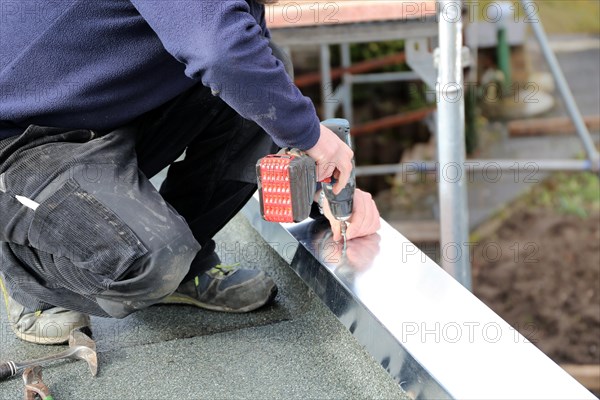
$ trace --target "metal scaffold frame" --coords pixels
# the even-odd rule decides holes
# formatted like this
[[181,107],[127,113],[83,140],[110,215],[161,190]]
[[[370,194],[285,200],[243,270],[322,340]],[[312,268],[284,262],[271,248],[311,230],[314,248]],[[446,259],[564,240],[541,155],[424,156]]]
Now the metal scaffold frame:
[[463,63],[462,2],[454,0],[440,0],[440,4],[438,81],[436,87],[436,94],[438,106],[437,129],[438,174],[452,166],[457,169],[453,179],[439,179],[440,231],[440,246],[445,249],[453,247],[455,253],[442,258],[442,267],[466,288],[471,290],[471,272],[468,247],[469,230],[466,177],[463,172],[466,156],[465,133],[465,111]]
[[[363,176],[410,172],[434,172],[447,171],[452,166],[459,169],[462,178],[448,180],[439,178],[439,191],[441,248],[451,247],[463,254],[468,255],[468,213],[466,189],[466,176],[470,173],[483,170],[490,165],[501,171],[529,171],[533,163],[537,171],[600,171],[600,156],[546,36],[542,23],[536,15],[527,15],[529,21],[536,21],[531,26],[557,84],[558,90],[564,100],[567,111],[574,124],[587,156],[585,160],[557,160],[471,159],[466,162],[465,149],[464,91],[463,70],[469,64],[470,52],[463,44],[462,31],[462,0],[437,0],[438,32],[431,30],[431,19],[422,19],[411,26],[409,21],[402,21],[402,28],[395,33],[385,28],[381,34],[369,30],[361,31],[355,27],[353,33],[349,30],[341,33],[342,27],[336,27],[341,32],[322,35],[314,42],[320,46],[322,107],[325,119],[335,117],[337,110],[341,105],[345,119],[353,122],[352,87],[356,84],[413,80],[418,77],[431,87],[436,89],[437,105],[437,115],[433,114],[437,132],[438,162],[418,161],[406,163],[357,167],[356,176]],[[405,39],[406,63],[412,68],[413,72],[357,74],[344,72],[340,86],[335,89],[332,77],[330,44],[340,44],[341,66],[346,72],[351,66],[350,43],[391,40]],[[470,269],[468,256],[460,257],[446,257],[442,263],[444,268],[468,289],[471,285]],[[275,37],[286,47],[303,44],[301,35],[275,33]],[[432,54],[428,49],[429,43],[437,33],[440,46]],[[538,10],[531,6],[533,0],[521,0],[525,10]]]

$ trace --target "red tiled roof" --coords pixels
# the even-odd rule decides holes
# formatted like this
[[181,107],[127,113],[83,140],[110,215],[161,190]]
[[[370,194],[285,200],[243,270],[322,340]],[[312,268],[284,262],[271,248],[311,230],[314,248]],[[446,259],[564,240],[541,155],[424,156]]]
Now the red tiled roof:
[[410,1],[406,0],[338,0],[332,1],[298,0],[294,1],[283,0],[273,5],[268,5],[266,13],[267,23],[270,29],[285,28],[304,26],[326,25],[389,20],[405,20],[422,18],[436,14],[436,4],[435,0]]

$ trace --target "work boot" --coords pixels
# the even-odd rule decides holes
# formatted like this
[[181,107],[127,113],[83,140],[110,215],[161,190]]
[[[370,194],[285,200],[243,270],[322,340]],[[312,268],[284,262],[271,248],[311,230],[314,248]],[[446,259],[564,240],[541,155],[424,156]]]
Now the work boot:
[[208,271],[180,285],[176,292],[160,302],[164,304],[185,304],[216,311],[241,313],[252,311],[268,303],[274,299],[277,293],[277,287],[272,279],[263,271],[240,268],[236,265],[227,265],[219,264]]
[[52,307],[48,309],[35,311],[29,310],[10,297],[1,281],[0,286],[3,292],[8,316],[9,325],[18,338],[25,341],[38,344],[60,344],[68,342],[69,337],[71,330],[83,327],[90,326],[90,320],[88,315],[58,307]]

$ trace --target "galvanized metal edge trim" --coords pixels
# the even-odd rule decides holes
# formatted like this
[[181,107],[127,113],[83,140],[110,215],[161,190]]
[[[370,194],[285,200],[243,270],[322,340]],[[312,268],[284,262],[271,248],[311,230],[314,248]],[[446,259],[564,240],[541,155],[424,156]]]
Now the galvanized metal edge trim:
[[243,208],[243,213],[258,232],[290,265],[293,269],[366,349],[390,374],[411,397],[417,399],[571,399],[596,399],[593,395],[462,286],[404,237],[383,221],[379,234],[349,242],[348,254],[341,256],[330,238],[331,234],[327,224],[308,220],[296,225],[267,223],[259,215],[256,196]]

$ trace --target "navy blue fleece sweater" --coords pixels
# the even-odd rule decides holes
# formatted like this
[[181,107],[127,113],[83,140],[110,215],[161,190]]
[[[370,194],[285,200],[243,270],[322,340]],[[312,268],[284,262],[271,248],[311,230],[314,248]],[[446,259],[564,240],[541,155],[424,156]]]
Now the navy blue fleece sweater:
[[0,138],[16,134],[23,129],[12,129],[6,125],[15,124],[19,127],[35,124],[49,126],[106,130],[115,128],[160,105],[199,82],[210,88],[242,116],[256,122],[266,130],[279,145],[308,149],[317,142],[319,134],[319,122],[310,100],[302,96],[286,74],[282,63],[273,56],[268,44],[269,33],[264,20],[264,7],[251,0],[92,0],[24,1],[2,3],[0,30],[0,121],[11,122],[0,126]]

